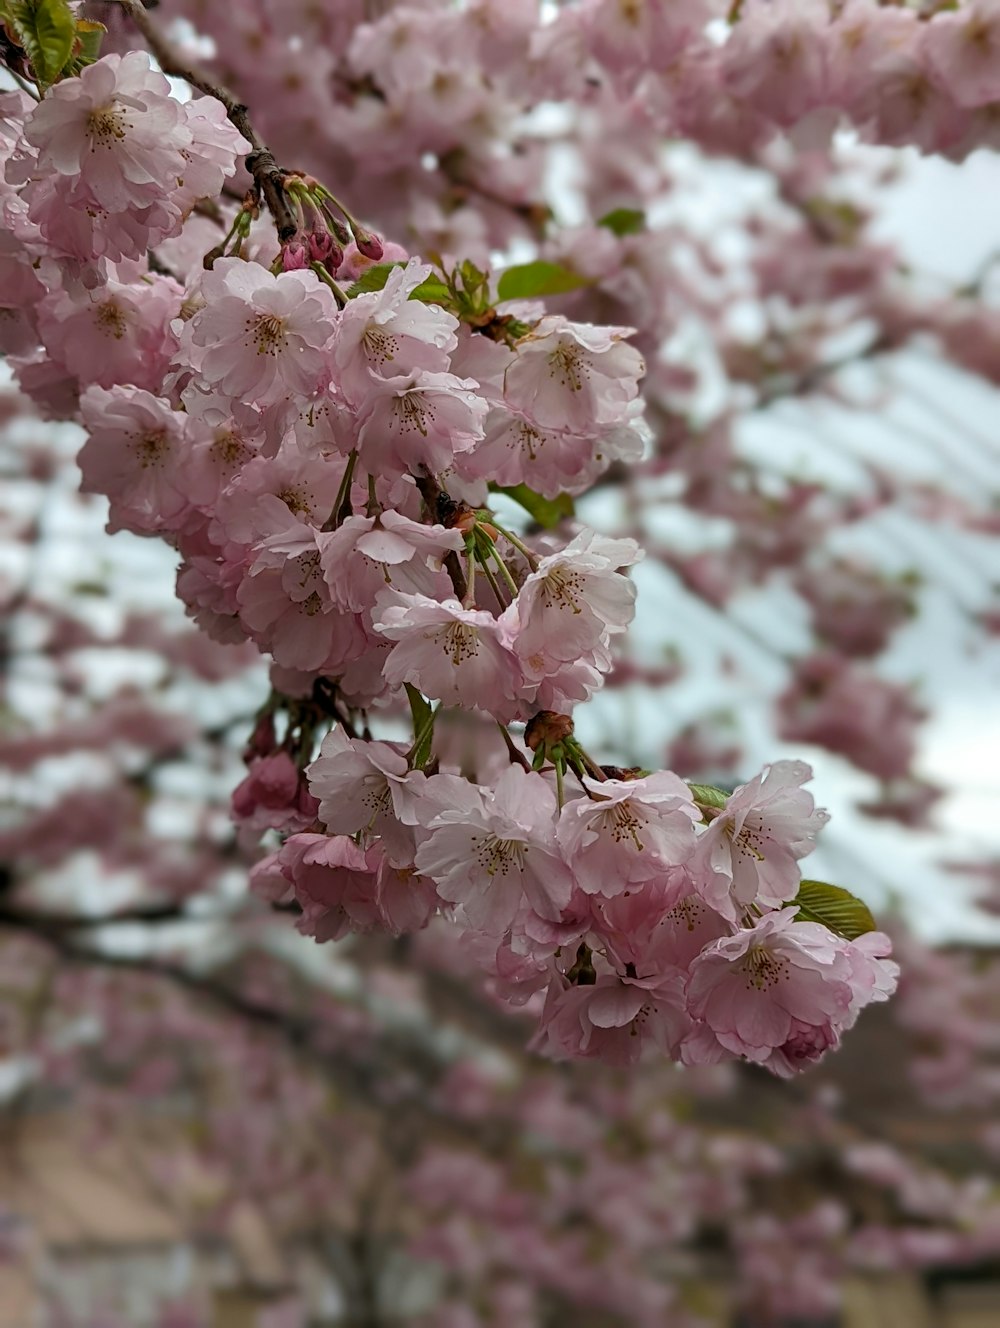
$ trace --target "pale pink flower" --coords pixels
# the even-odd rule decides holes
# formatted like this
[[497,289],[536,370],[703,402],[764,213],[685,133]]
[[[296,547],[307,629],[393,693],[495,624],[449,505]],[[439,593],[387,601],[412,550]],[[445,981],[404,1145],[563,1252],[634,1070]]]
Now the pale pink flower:
[[81,417],[89,436],[77,459],[83,475],[82,492],[105,494],[111,501],[109,528],[145,532],[176,529],[188,507],[180,479],[187,448],[184,432],[184,416],[171,409],[168,403],[139,388],[125,386],[108,389],[92,385],[81,397]]
[[634,614],[635,587],[620,569],[634,565],[643,555],[633,540],[615,540],[584,530],[560,552],[541,559],[537,569],[528,576],[515,599],[500,619],[523,670],[526,682],[533,683],[583,665],[603,673],[610,667],[609,638],[624,631]]
[[442,898],[460,904],[471,927],[495,936],[504,934],[524,901],[543,918],[558,919],[572,892],[572,878],[555,840],[556,798],[545,779],[512,764],[491,789],[471,787],[475,796],[458,809],[442,811],[429,822],[430,836],[418,847],[416,867],[435,881]]
[[184,291],[173,279],[151,274],[140,284],[123,284],[110,278],[95,291],[59,292],[46,297],[39,309],[39,327],[47,352],[55,363],[84,383],[108,388],[116,384],[130,384],[158,394],[162,389],[164,376],[177,345],[169,324],[179,311]]
[[183,327],[179,361],[193,363],[202,382],[233,400],[245,399],[264,407],[289,396],[309,397],[328,384],[330,375],[329,343],[336,329],[338,311],[331,291],[310,270],[271,274],[267,268],[236,258],[218,259],[212,271],[203,276],[200,289],[206,304]]
[[336,530],[318,536],[323,573],[335,603],[342,608],[357,612],[371,609],[377,596],[388,587],[403,593],[418,593],[431,598],[446,598],[451,592],[451,583],[441,568],[442,559],[449,551],[462,552],[465,541],[460,531],[414,521],[396,511],[387,510],[377,517],[352,516]]
[[692,964],[687,987],[687,1006],[690,1014],[704,1026],[698,1035],[707,1041],[709,1034],[727,1053],[765,1064],[784,1077],[818,1059],[831,1046],[837,1046],[842,1030],[852,1025],[860,1008],[893,980],[890,970],[881,970],[877,984],[869,981],[871,955],[816,924],[797,921],[795,907],[764,916],[756,926],[712,943]]
[[631,402],[638,396],[638,381],[646,369],[641,354],[624,341],[635,329],[574,323],[556,314],[543,317],[517,345],[517,354],[505,370],[504,391],[508,406],[544,429],[560,429],[585,435],[604,427],[629,423]]
[[475,380],[458,378],[449,373],[418,371],[410,375],[385,380],[372,377],[366,404],[361,408],[358,444],[363,465],[371,473],[391,476],[419,472],[423,466],[435,474],[447,470],[456,454],[470,450],[483,435],[483,423],[488,407],[478,394]]
[[930,67],[958,105],[967,108],[974,108],[1000,101],[1000,9],[995,0],[973,0],[956,12],[936,14],[931,21],[923,24],[923,51]]
[[693,822],[700,818],[688,788],[675,774],[664,770],[633,781],[583,779],[589,796],[576,798],[563,807],[557,833],[559,843],[581,888],[588,893],[613,897],[686,861],[694,842]]
[[343,311],[333,357],[337,383],[351,404],[362,405],[369,395],[372,377],[389,378],[406,377],[419,371],[448,372],[449,354],[457,345],[457,320],[444,309],[410,299],[410,295],[431,272],[430,266],[412,260],[406,267],[394,268],[381,291],[357,296],[351,300]]
[[381,838],[393,863],[403,866],[412,865],[414,849],[413,831],[399,820],[412,806],[412,797],[404,788],[409,770],[406,756],[399,745],[371,741],[361,742],[349,739],[339,725],[324,738],[319,756],[308,769],[310,790],[319,800],[318,817],[331,833],[361,836],[366,843],[375,837]]
[[37,173],[55,172],[82,186],[90,198],[110,213],[144,208],[168,196],[186,171],[185,151],[191,147],[194,137],[181,103],[171,95],[167,78],[151,69],[149,55],[133,50],[122,56],[111,54],[84,68],[79,75],[54,84],[25,122],[25,139],[38,153]]
[[723,74],[728,90],[736,97],[750,102],[755,110],[782,125],[789,126],[826,100],[825,40],[829,14],[826,4],[818,0],[748,0],[732,30],[723,52]]
[[280,867],[293,885],[295,897],[304,911],[297,924],[298,930],[321,941],[336,940],[353,931],[368,931],[381,923],[376,900],[376,877],[378,858],[373,850],[366,852],[346,836],[331,837],[312,833],[291,835],[279,852]]
[[422,594],[404,595],[386,591],[377,601],[373,619],[375,630],[395,643],[383,667],[383,675],[391,687],[400,687],[408,681],[427,696],[445,704],[480,710],[506,723],[518,713],[522,671],[517,658],[505,643],[497,620],[485,611],[464,608],[455,598],[438,602]]
[[[363,654],[367,644],[363,628],[355,615],[341,613],[335,609],[318,574],[317,559],[303,567],[303,560],[288,560],[283,567],[265,567],[244,578],[238,587],[237,598],[240,617],[262,649],[270,651],[278,665],[307,672],[323,672],[334,677],[352,660]],[[288,587],[297,578],[302,584],[302,591],[291,592]]]
[[827,812],[815,808],[813,797],[800,786],[812,777],[810,766],[798,761],[779,761],[744,785],[739,786],[727,801],[725,810],[713,818],[700,835],[687,866],[696,890],[715,910],[734,921],[752,905],[778,909],[796,895],[800,878],[798,861],[813,850],[817,833],[829,818]]
[[286,751],[280,750],[268,756],[253,759],[246,776],[233,792],[231,802],[233,816],[243,828],[259,831],[270,828],[286,831],[297,831],[311,824],[316,818],[317,803],[310,795],[300,771]]
[[469,478],[483,476],[500,485],[513,486],[523,483],[545,497],[554,498],[561,493],[577,494],[585,492],[615,459],[632,464],[642,456],[644,444],[641,432],[632,426],[616,428],[604,434],[583,436],[554,429],[543,429],[524,416],[503,409],[493,411],[487,421],[486,437],[471,454],[462,454],[455,459],[458,471]]
[[613,1066],[634,1065],[648,1041],[654,1041],[670,1054],[675,1055],[691,1026],[684,1009],[682,986],[679,977],[669,977],[650,983],[603,974],[591,985],[565,987],[557,978],[550,985],[539,1026],[530,1043],[531,1049],[558,1059],[598,1059]]

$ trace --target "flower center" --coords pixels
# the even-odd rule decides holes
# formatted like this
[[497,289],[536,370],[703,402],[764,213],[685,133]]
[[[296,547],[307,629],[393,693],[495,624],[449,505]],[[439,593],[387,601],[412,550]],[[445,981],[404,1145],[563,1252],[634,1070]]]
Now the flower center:
[[375,367],[380,367],[393,360],[398,348],[397,339],[375,324],[371,324],[366,328],[363,338],[364,346],[369,359]]
[[746,977],[748,990],[766,991],[782,980],[788,980],[790,974],[788,960],[780,959],[763,946],[750,946],[742,966]]
[[286,320],[277,314],[268,312],[258,314],[248,322],[248,330],[255,341],[258,354],[276,354],[285,347],[287,340],[285,332]]
[[524,871],[527,849],[523,842],[515,840],[502,840],[493,835],[481,839],[477,837],[472,841],[477,860],[490,877],[499,874],[505,877],[512,867],[519,871]]
[[618,844],[630,839],[637,851],[644,851],[644,844],[639,833],[644,823],[643,817],[637,816],[630,802],[627,800],[609,807],[599,815],[600,831],[609,835]]
[[426,403],[419,393],[406,392],[394,399],[393,412],[398,429],[402,433],[415,431],[426,437],[428,432],[427,421],[428,412]]
[[477,657],[479,650],[479,643],[477,631],[466,623],[454,622],[448,626],[440,636],[442,647],[450,657],[453,666],[457,667],[468,660]]
[[584,381],[589,375],[589,365],[581,347],[572,342],[562,342],[548,356],[550,375],[558,380],[565,387],[575,392],[581,391],[584,385]]
[[112,336],[118,340],[123,339],[128,326],[123,312],[114,300],[109,300],[98,306],[96,317],[97,326],[103,332]]
[[89,115],[87,124],[89,135],[93,141],[92,146],[110,147],[116,141],[124,140],[129,126],[122,109],[113,104],[92,110]]
[[153,429],[134,438],[132,445],[136,456],[142,469],[146,469],[152,466],[161,467],[170,449],[170,443],[165,429]]
[[544,605],[549,608],[566,608],[576,615],[582,612],[577,596],[583,581],[578,575],[564,566],[555,566],[548,571],[542,583],[540,593]]

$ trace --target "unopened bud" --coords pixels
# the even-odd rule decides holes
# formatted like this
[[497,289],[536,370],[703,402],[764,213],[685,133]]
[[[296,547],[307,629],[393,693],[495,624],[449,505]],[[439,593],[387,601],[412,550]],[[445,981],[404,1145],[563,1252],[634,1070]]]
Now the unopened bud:
[[282,270],[286,272],[306,269],[309,265],[309,255],[306,247],[300,240],[296,239],[283,245],[281,253]]
[[356,224],[352,229],[359,252],[364,256],[375,261],[382,259],[384,251],[381,239],[376,235],[363,229]]

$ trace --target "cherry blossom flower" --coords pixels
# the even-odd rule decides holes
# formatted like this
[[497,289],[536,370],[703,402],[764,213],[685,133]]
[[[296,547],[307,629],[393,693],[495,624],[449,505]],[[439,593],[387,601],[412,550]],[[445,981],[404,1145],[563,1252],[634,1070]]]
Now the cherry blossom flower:
[[132,529],[140,533],[175,528],[188,507],[179,478],[184,463],[186,448],[183,417],[171,409],[167,403],[139,388],[125,386],[108,389],[92,385],[81,398],[81,417],[90,437],[79,454],[83,491],[104,493],[112,500],[109,529]]
[[[797,909],[789,908],[764,916],[756,926],[712,943],[692,964],[686,990],[688,1013],[703,1023],[702,1038],[708,1033],[725,1051],[768,1066],[783,1077],[820,1058],[829,1047],[838,1045],[841,1032],[852,1025],[860,1008],[872,998],[873,986],[859,984],[855,975],[859,956],[868,957],[818,924],[797,921]],[[890,971],[884,969],[879,986],[883,989],[895,980]],[[691,1049],[708,1045],[696,1037]]]
[[800,787],[813,775],[811,769],[802,762],[779,761],[731,794],[723,811],[712,819],[707,829],[701,833],[687,865],[696,888],[715,910],[735,921],[740,912],[755,904],[768,908],[779,908],[797,894],[800,876],[798,860],[813,850],[816,835],[829,818],[827,813],[815,808],[812,796]]
[[420,594],[430,598],[446,598],[450,592],[450,582],[441,569],[441,562],[448,551],[462,552],[465,540],[460,531],[413,521],[399,512],[388,510],[377,517],[352,516],[334,531],[318,536],[322,568],[333,599],[343,609],[359,612],[372,609],[377,596],[388,586],[402,593]]
[[338,725],[323,740],[320,754],[308,770],[310,790],[319,801],[318,817],[332,833],[362,837],[362,843],[378,837],[384,842],[390,862],[401,866],[412,864],[414,849],[413,832],[399,819],[410,811],[414,799],[405,789],[409,769],[405,754],[396,745],[380,742],[356,742],[348,738]]
[[111,213],[157,204],[185,172],[185,151],[191,147],[194,138],[181,103],[171,96],[167,78],[152,69],[146,53],[132,50],[123,56],[108,55],[82,70],[78,76],[56,83],[27,119],[24,131],[26,140],[37,153],[37,171],[52,170],[86,190],[86,196]]
[[512,765],[490,790],[475,789],[462,807],[442,811],[429,822],[430,836],[418,847],[416,867],[436,882],[441,897],[461,905],[471,927],[499,936],[509,927],[524,900],[543,918],[558,919],[572,892],[572,878],[555,840],[556,798],[544,778]]
[[259,406],[269,405],[290,394],[308,398],[328,384],[330,375],[329,344],[336,330],[337,308],[331,292],[311,271],[293,271],[272,275],[265,267],[234,258],[220,259],[202,279],[200,292],[206,304],[185,324],[181,337],[181,355],[196,367],[200,380],[231,399],[249,399]]
[[383,378],[407,377],[421,371],[444,373],[449,370],[449,354],[457,345],[457,320],[442,308],[409,298],[413,292],[430,273],[430,266],[412,261],[405,267],[396,267],[389,275],[382,291],[356,296],[343,311],[334,353],[335,372],[338,384],[351,404],[360,405],[367,401],[372,375]]
[[574,538],[561,552],[543,558],[521,587],[516,599],[500,618],[522,666],[526,681],[535,682],[583,667],[604,673],[610,666],[609,637],[624,631],[634,612],[635,587],[620,570],[636,563],[643,554],[632,540],[612,540],[587,530]]
[[664,770],[632,781],[608,779],[602,782],[588,777],[583,780],[588,796],[575,799],[563,807],[557,834],[561,847],[581,888],[588,893],[613,897],[685,861],[694,844],[693,822],[700,817],[686,785],[675,775]]
[[505,372],[504,391],[508,405],[543,429],[563,429],[585,435],[597,426],[625,425],[629,420],[629,405],[638,394],[638,381],[645,369],[643,357],[624,341],[635,329],[574,323],[560,316],[552,315],[543,318],[517,346],[517,353]]
[[385,592],[378,599],[373,617],[375,630],[395,643],[383,667],[383,675],[392,688],[410,682],[428,697],[452,705],[483,711],[506,723],[517,714],[522,672],[516,656],[506,644],[498,622],[486,611],[463,608],[455,598],[437,602],[424,595]]
[[396,475],[419,472],[422,466],[435,473],[446,470],[456,454],[469,450],[483,434],[483,423],[488,407],[478,395],[476,380],[458,378],[450,373],[418,371],[410,375],[382,380],[372,379],[367,402],[361,412],[358,442],[362,463],[370,473]]

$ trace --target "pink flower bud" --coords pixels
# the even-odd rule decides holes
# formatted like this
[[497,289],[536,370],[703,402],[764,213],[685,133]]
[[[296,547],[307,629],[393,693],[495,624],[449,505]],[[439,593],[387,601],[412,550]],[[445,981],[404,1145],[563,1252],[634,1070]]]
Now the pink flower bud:
[[293,240],[282,246],[282,270],[286,272],[305,269],[309,267],[310,257],[305,245],[300,240]]
[[358,250],[364,256],[375,261],[382,260],[384,251],[382,242],[378,236],[355,225],[353,231]]

